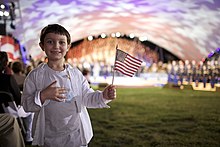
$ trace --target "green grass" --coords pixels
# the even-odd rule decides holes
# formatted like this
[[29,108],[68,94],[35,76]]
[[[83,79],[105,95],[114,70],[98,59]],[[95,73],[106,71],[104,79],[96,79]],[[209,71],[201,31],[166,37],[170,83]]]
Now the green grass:
[[117,88],[117,99],[109,104],[112,108],[108,109],[89,109],[90,116],[92,121],[94,132],[94,136],[89,145],[89,147],[149,147],[147,146],[156,147],[210,147],[220,147],[220,92],[207,92],[187,90],[182,90],[161,88],[121,89]]

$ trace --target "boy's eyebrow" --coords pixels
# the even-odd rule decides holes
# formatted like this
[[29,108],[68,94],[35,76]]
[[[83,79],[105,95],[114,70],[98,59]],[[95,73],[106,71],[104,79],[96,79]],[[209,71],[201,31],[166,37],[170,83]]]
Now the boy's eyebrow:
[[[55,39],[49,36],[46,36],[45,39]],[[59,38],[59,40],[68,40],[64,38],[63,38]]]
[[[50,40],[58,40],[56,39],[54,39],[49,37],[44,39],[45,41]],[[57,41],[62,41],[67,42],[67,39],[57,39],[59,40]]]

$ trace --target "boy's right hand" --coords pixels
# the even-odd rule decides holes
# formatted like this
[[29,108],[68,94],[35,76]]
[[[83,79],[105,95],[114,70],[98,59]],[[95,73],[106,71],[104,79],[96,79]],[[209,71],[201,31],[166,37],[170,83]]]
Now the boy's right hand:
[[46,100],[48,99],[60,102],[63,102],[66,98],[66,93],[69,91],[64,87],[57,87],[56,84],[57,81],[55,81],[50,84],[50,85],[40,92],[40,97],[42,105],[45,101]]

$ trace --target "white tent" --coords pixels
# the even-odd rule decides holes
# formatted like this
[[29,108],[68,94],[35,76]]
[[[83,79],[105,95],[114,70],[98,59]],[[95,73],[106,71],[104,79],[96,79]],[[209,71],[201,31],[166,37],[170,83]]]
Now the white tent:
[[104,0],[95,0],[91,1],[83,0],[22,0],[14,2],[19,7],[15,22],[16,29],[7,29],[19,40],[24,44],[29,54],[36,58],[40,57],[43,54],[38,45],[39,41],[39,34],[41,29],[46,25],[53,23],[58,23],[63,25],[70,31],[73,42],[91,35],[99,35],[103,33],[109,34],[119,32],[129,35],[131,33],[138,37],[146,37],[150,41],[166,49],[177,56],[182,59],[195,60],[199,61],[220,46],[220,1],[216,0],[140,0],[136,1],[132,0]]

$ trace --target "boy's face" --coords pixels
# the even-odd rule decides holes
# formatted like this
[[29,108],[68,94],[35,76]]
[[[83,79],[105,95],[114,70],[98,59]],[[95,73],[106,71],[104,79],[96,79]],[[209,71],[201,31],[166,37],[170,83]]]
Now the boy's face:
[[43,51],[45,51],[46,54],[48,58],[48,60],[63,60],[64,56],[65,56],[70,46],[71,45],[68,45],[67,41],[67,37],[65,35],[61,35],[53,33],[48,33],[45,37],[44,41],[39,44]]

